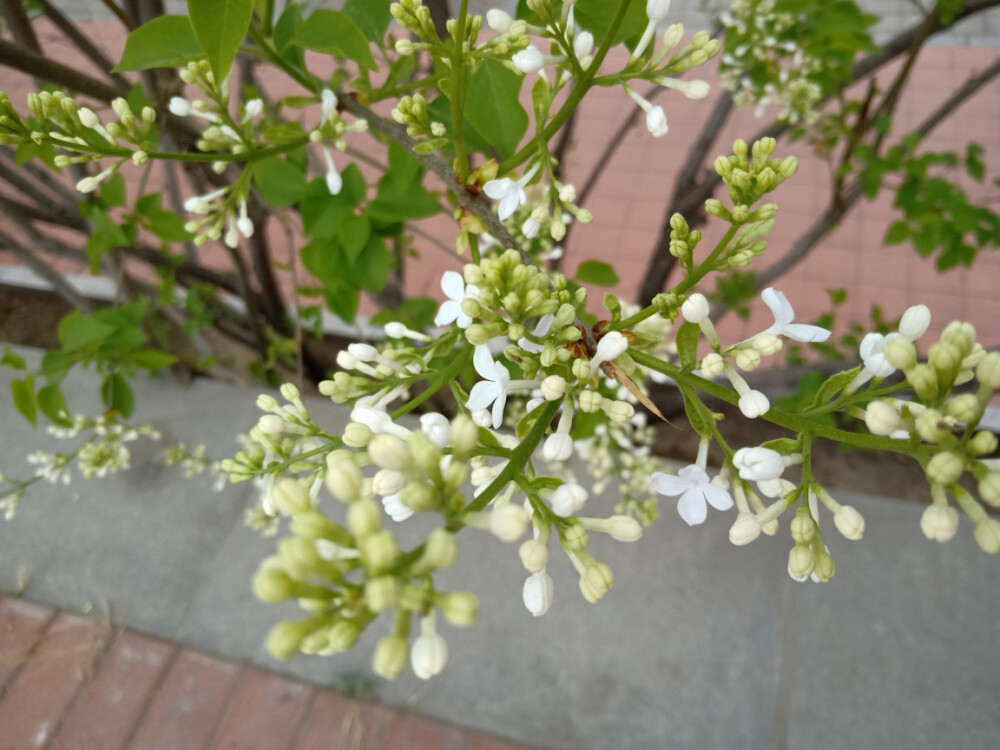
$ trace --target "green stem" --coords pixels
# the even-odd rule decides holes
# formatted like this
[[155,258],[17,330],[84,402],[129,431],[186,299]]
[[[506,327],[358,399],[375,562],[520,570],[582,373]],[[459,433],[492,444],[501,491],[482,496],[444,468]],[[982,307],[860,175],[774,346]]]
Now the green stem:
[[425,390],[391,414],[391,419],[395,420],[413,410],[431,398],[442,388],[454,379],[456,375],[468,361],[472,350],[471,347],[465,347],[459,355],[453,359],[451,363],[429,384]]
[[[559,131],[575,110],[592,85],[595,76],[612,45],[612,42],[622,23],[631,0],[619,0],[615,14],[603,37],[598,51],[591,64],[569,94],[562,107],[543,130],[541,136],[546,142]],[[531,157],[537,151],[537,140],[533,139],[530,143],[502,163],[498,170],[498,176],[502,176],[512,171]]]
[[452,57],[451,83],[452,89],[450,97],[453,141],[455,152],[455,167],[458,180],[464,185],[469,172],[468,158],[463,129],[466,71],[464,59],[464,49],[466,33],[466,23],[468,12],[468,0],[462,0],[457,21],[457,26],[453,40],[454,46]]

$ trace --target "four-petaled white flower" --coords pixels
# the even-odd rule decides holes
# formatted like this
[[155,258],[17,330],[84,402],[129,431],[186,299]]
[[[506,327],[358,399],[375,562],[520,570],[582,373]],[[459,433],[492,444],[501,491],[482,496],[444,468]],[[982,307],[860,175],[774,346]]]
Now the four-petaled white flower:
[[528,200],[524,188],[536,174],[539,167],[537,163],[527,171],[519,180],[515,181],[508,177],[488,181],[483,186],[484,193],[492,199],[501,201],[498,207],[498,216],[500,220],[505,220],[511,216],[519,206]]
[[794,317],[794,311],[791,305],[783,293],[769,287],[762,292],[761,298],[771,311],[775,319],[775,323],[762,333],[768,334],[781,335],[800,342],[822,342],[827,340],[832,332],[818,326],[793,323]]
[[441,326],[456,322],[459,328],[466,329],[472,322],[472,318],[461,310],[461,303],[466,296],[477,297],[480,290],[474,285],[466,286],[462,275],[454,271],[447,271],[442,276],[441,287],[448,300],[442,304],[434,320],[435,324]]
[[482,345],[476,346],[473,360],[476,371],[484,380],[476,383],[470,392],[466,406],[471,411],[483,410],[492,402],[492,424],[494,429],[499,429],[503,421],[504,410],[510,383],[510,375],[506,368],[495,362],[487,346]]
[[653,488],[660,494],[668,496],[680,496],[678,511],[682,518],[690,525],[699,525],[707,519],[707,504],[722,512],[733,507],[733,501],[728,491],[712,483],[704,469],[695,464],[681,468],[676,477],[659,472],[653,473],[651,477]]

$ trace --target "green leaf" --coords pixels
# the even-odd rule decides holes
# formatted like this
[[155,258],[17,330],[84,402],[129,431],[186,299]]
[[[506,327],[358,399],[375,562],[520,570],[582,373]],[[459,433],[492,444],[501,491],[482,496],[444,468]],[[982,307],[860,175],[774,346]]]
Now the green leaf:
[[510,70],[497,60],[488,57],[471,77],[465,103],[465,118],[505,159],[513,154],[527,130],[529,120],[519,101],[519,93],[525,77]]
[[380,236],[372,235],[362,253],[352,267],[353,273],[352,275],[363,289],[374,292],[378,292],[383,290],[389,275],[394,265],[394,259],[384,240]]
[[682,367],[686,370],[693,369],[697,362],[698,348],[701,333],[701,329],[696,323],[684,322],[679,328],[676,335],[676,344]]
[[146,227],[155,235],[168,242],[185,242],[193,239],[193,234],[187,231],[183,217],[168,211],[157,211],[146,214]]
[[150,21],[131,32],[126,40],[125,49],[118,65],[114,68],[114,72],[133,71],[166,67],[176,67],[201,56],[202,51],[188,18],[180,15],[164,15]]
[[0,358],[0,366],[4,366],[17,370],[23,370],[27,369],[27,364],[23,358],[8,347],[5,347],[2,358]]
[[346,323],[352,323],[355,321],[360,304],[360,290],[347,287],[335,290],[328,291],[326,295],[326,301],[329,309]]
[[254,170],[254,180],[262,196],[272,205],[279,208],[291,206],[299,202],[306,190],[306,181],[302,170],[282,159],[276,157],[263,160],[257,163]]
[[301,200],[300,209],[303,222],[303,231],[306,236],[317,238],[331,237],[336,235],[339,224],[344,217],[352,214],[354,208],[363,201],[367,193],[367,185],[359,169],[353,163],[342,171],[343,186],[339,194],[331,195],[323,179],[316,179],[309,183]]
[[314,12],[300,27],[293,40],[295,44],[306,49],[347,58],[370,70],[377,70],[377,65],[371,51],[368,40],[349,15],[344,12],[322,9]]
[[54,423],[63,426],[68,426],[72,424],[64,398],[59,385],[55,383],[50,383],[37,392],[37,402],[39,410]]
[[110,409],[114,409],[127,418],[133,413],[135,405],[135,398],[131,387],[126,378],[121,373],[117,372],[106,377],[101,385],[101,393],[104,404]]
[[910,237],[911,231],[908,222],[901,220],[895,222],[889,226],[883,240],[883,244],[896,244],[904,241]]
[[125,204],[126,196],[126,190],[125,181],[120,172],[114,175],[103,184],[100,189],[100,198],[107,206],[121,206]]
[[614,286],[619,283],[619,278],[611,265],[601,261],[593,260],[589,260],[581,263],[578,268],[574,278],[579,283],[586,283],[609,287]]
[[249,28],[252,17],[252,0],[188,0],[187,4],[191,27],[210,64],[215,81],[219,84],[227,77],[238,50]]
[[439,205],[434,196],[424,188],[422,184],[424,169],[412,154],[394,143],[389,144],[389,168],[378,182],[376,199],[371,202],[369,209],[372,220],[388,223],[393,223],[429,217],[438,213]]
[[96,347],[102,343],[115,331],[114,327],[100,322],[94,318],[74,310],[65,316],[60,322],[57,330],[60,343],[63,349],[69,350]]
[[343,218],[338,228],[338,237],[348,261],[353,264],[365,249],[371,234],[371,223],[367,216],[357,216],[352,214]]
[[391,0],[346,0],[343,9],[346,14],[352,18],[359,28],[370,41],[377,43],[381,43],[392,20],[390,9]]
[[12,400],[15,406],[25,419],[34,426],[37,426],[37,404],[35,396],[33,375],[29,375],[21,380],[15,380],[11,382],[11,390]]
[[174,355],[164,351],[152,348],[147,348],[135,351],[129,357],[129,361],[134,365],[140,368],[150,370],[158,370],[169,366],[177,362],[178,358]]
[[[576,22],[584,29],[592,32],[599,45],[616,12],[621,0],[578,0],[574,7]],[[646,3],[639,0],[632,0],[621,25],[611,44],[615,45],[642,34],[648,22],[645,10]]]

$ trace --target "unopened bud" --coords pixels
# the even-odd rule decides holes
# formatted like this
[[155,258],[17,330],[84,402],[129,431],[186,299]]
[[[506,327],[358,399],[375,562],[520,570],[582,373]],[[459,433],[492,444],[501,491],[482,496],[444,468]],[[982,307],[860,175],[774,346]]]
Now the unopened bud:
[[850,506],[845,506],[840,507],[834,515],[834,522],[839,532],[846,538],[850,540],[860,540],[863,536],[865,528],[865,522],[863,517],[857,510]]
[[957,530],[959,522],[958,512],[950,506],[934,504],[928,507],[922,515],[920,522],[921,531],[930,540],[941,542],[945,542],[953,538]]
[[937,454],[932,457],[926,467],[926,474],[930,482],[937,485],[945,486],[958,480],[964,471],[964,459],[959,455],[948,450]]

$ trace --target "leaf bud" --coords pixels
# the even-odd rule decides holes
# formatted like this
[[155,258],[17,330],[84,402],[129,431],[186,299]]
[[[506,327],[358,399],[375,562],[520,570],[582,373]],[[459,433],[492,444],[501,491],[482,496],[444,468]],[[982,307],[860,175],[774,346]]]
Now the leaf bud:
[[458,627],[464,627],[472,625],[478,620],[479,612],[479,598],[471,592],[454,592],[439,596],[437,603],[448,622]]
[[930,540],[941,542],[946,542],[954,537],[959,523],[959,514],[952,506],[933,504],[926,509],[922,515],[920,522],[921,531]]
[[964,459],[958,454],[948,451],[944,451],[933,456],[928,463],[925,470],[928,478],[931,483],[936,485],[945,486],[958,480],[964,471]]

